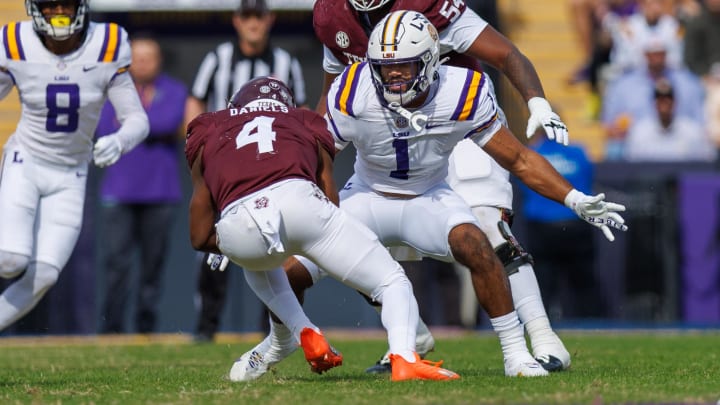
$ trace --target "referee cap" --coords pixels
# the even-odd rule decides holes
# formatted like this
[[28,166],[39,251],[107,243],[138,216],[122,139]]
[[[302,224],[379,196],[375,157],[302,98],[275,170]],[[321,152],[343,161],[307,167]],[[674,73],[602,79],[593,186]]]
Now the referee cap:
[[241,0],[239,5],[235,13],[242,14],[250,14],[263,15],[269,12],[268,6],[265,0]]

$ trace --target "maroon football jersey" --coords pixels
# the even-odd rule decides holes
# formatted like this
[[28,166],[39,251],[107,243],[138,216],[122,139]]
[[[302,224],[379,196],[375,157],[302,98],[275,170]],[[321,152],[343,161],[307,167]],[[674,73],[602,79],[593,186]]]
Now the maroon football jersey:
[[292,178],[306,179],[315,182],[318,163],[318,143],[333,156],[335,152],[334,141],[326,126],[326,120],[311,110],[280,107],[267,107],[265,111],[243,108],[235,108],[202,114],[189,124],[185,150],[187,162],[191,167],[202,147],[203,176],[217,207],[220,211],[230,203],[242,197],[281,180]]
[[[342,63],[349,64],[365,60],[369,39],[359,20],[359,13],[345,0],[317,0],[314,5],[313,12],[313,25],[316,36],[333,54]],[[439,31],[443,31],[460,15],[467,9],[464,1],[450,0],[396,0],[389,11],[402,10],[409,10],[421,12]],[[479,70],[481,65],[473,58],[452,52],[445,56],[451,57],[449,64]]]

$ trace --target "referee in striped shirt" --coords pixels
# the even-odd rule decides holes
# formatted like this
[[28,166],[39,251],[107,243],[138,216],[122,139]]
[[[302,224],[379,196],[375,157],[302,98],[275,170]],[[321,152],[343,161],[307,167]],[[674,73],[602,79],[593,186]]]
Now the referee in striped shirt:
[[[186,104],[186,124],[201,113],[224,109],[233,93],[249,80],[259,76],[270,75],[284,81],[294,93],[294,97],[298,105],[306,105],[305,85],[300,64],[297,59],[284,49],[271,46],[269,36],[275,17],[264,0],[242,0],[233,15],[232,22],[238,36],[237,41],[224,42],[206,55],[198,70]],[[220,317],[226,299],[229,271],[212,271],[207,264],[207,255],[203,258],[198,280],[198,289],[201,307],[195,333],[195,341],[212,341],[219,328]],[[266,320],[262,319],[261,324],[266,325]]]

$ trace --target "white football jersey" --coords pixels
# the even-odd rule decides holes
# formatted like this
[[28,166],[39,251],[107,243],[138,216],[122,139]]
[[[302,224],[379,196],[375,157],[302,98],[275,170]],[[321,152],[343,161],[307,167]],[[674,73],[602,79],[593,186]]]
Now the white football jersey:
[[440,66],[440,78],[431,88],[431,94],[427,102],[415,111],[428,116],[428,123],[419,131],[414,131],[407,119],[382,105],[372,82],[370,67],[367,63],[357,63],[347,67],[332,85],[327,97],[328,126],[336,139],[336,147],[343,148],[351,141],[357,150],[354,172],[375,191],[412,195],[419,195],[445,179],[448,171],[448,159],[456,144],[466,138],[470,138],[480,146],[484,145],[501,126],[498,116],[498,107],[484,74],[471,70],[449,66]]
[[89,23],[85,39],[79,49],[67,55],[55,55],[46,49],[29,21],[10,23],[2,28],[0,38],[0,96],[6,95],[13,86],[17,86],[22,106],[21,118],[12,137],[23,146],[26,151],[38,159],[59,165],[73,166],[90,161],[94,134],[102,107],[105,102],[109,85],[116,75],[126,72],[131,62],[130,49],[127,32],[115,23]]

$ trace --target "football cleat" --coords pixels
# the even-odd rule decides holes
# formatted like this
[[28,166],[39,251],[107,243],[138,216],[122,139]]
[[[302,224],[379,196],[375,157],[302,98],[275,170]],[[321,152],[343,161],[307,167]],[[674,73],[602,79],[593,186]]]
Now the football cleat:
[[549,375],[548,371],[543,368],[540,363],[535,360],[527,351],[523,352],[517,353],[510,357],[506,357],[504,361],[505,375],[511,377],[536,377]]
[[550,372],[557,372],[566,369],[561,360],[556,357],[552,355],[546,355],[537,356],[535,359],[544,369]]
[[565,370],[569,368],[571,363],[571,356],[557,335],[553,334],[550,342],[547,338],[544,338],[542,343],[536,344],[534,339],[533,342],[533,353],[536,360],[547,370],[551,372],[555,372]]
[[459,379],[460,377],[457,373],[440,367],[443,361],[434,362],[422,360],[418,354],[414,352],[415,362],[411,363],[405,360],[402,356],[395,354],[389,355],[392,366],[391,381],[396,382],[410,380],[433,380],[442,381]]
[[391,368],[391,363],[389,355],[387,353],[377,361],[374,365],[366,369],[365,372],[371,374],[379,374],[390,373],[392,369]]
[[271,345],[271,338],[269,335],[259,344],[236,360],[231,369],[229,375],[229,379],[234,382],[249,381],[256,380],[266,373],[273,366],[289,356],[297,349],[297,344],[291,344],[283,347],[279,347]]
[[[416,335],[416,350],[420,357],[424,359],[426,355],[434,350],[435,341],[431,333],[425,333]],[[366,369],[365,372],[371,374],[376,374],[391,373],[391,362],[389,356],[389,351],[372,366]]]
[[311,367],[311,371],[320,374],[332,368],[342,365],[343,358],[341,354],[328,343],[322,333],[317,332],[310,328],[304,328],[301,332],[301,343],[306,359]]

